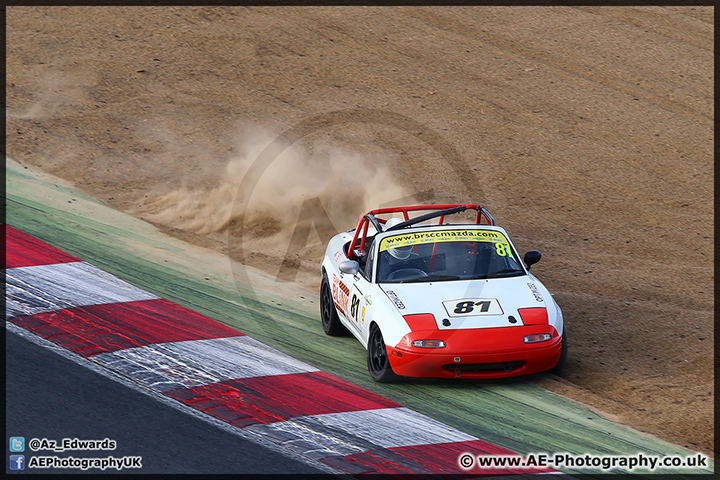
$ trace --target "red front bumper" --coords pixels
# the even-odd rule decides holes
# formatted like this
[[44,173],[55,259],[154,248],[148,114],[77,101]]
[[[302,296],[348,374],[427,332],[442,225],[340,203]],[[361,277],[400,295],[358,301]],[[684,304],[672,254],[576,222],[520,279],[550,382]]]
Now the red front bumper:
[[[417,377],[485,379],[510,377],[546,371],[556,366],[560,358],[562,341],[554,327],[547,325],[531,325],[527,326],[458,330],[443,330],[410,332],[396,347],[387,347],[387,351],[393,371],[400,376]],[[444,340],[446,347],[435,349],[412,347],[411,342],[418,339]],[[522,341],[525,335],[547,333],[552,335],[552,339],[539,343],[527,344]]]

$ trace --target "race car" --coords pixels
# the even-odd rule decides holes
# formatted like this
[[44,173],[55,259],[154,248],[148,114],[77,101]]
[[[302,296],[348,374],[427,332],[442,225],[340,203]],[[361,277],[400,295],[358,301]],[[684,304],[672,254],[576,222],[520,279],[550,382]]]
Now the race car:
[[[408,377],[464,378],[468,379],[509,377],[546,371],[560,372],[567,358],[567,338],[561,310],[546,287],[528,271],[542,255],[536,250],[528,251],[521,261],[505,230],[498,227],[487,209],[471,204],[449,205],[423,205],[376,209],[364,214],[355,229],[335,235],[328,243],[321,268],[322,279],[320,293],[321,322],[325,333],[334,336],[351,332],[367,350],[367,368],[373,380],[385,383]],[[464,223],[447,223],[461,217],[466,217]]]

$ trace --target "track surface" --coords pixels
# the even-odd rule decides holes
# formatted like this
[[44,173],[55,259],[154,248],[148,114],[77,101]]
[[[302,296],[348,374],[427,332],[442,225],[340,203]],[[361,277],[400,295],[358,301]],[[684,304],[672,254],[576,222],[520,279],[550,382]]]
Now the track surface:
[[[98,458],[105,457],[142,456],[142,470],[124,470],[125,473],[165,474],[172,473],[185,474],[276,473],[318,474],[323,472],[223,430],[200,419],[162,403],[126,386],[33,343],[9,331],[6,335],[7,412],[6,429],[8,436],[24,436],[28,442],[32,438],[60,440],[64,438],[99,439],[109,438],[117,441],[117,450],[104,452],[69,452],[63,453],[41,452],[36,454]],[[76,469],[25,470],[35,473],[79,473]],[[100,469],[89,469],[87,473],[101,473]],[[33,454],[26,450],[26,458]]]
[[[316,313],[289,289],[278,293],[256,281],[255,290],[264,303],[249,302],[235,287],[227,272],[223,273],[222,259],[196,249],[160,235],[147,225],[113,211],[99,203],[61,185],[39,181],[10,163],[8,173],[10,211],[8,222],[52,243],[77,256],[88,259],[125,279],[244,331],[319,367],[475,436],[520,453],[536,451],[565,451],[583,453],[688,453],[682,449],[636,433],[607,421],[582,407],[523,382],[475,382],[461,384],[444,382],[419,382],[388,388],[368,382],[356,343],[350,341],[328,342],[320,331]],[[267,323],[267,310],[272,311],[274,322]],[[70,198],[75,199],[69,207],[56,208],[67,203]]]

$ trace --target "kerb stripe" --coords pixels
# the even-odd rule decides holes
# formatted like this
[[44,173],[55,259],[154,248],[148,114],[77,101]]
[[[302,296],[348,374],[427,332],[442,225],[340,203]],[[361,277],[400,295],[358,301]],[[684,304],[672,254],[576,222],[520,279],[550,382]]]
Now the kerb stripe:
[[80,261],[79,259],[64,252],[21,231],[4,224],[6,248],[5,263],[5,268],[11,268],[32,266],[54,264]]
[[[371,446],[385,448],[432,444],[436,443],[459,442],[477,440],[477,438],[404,407],[322,414],[293,419],[293,423],[300,425],[307,425],[308,430],[319,431],[323,429],[310,427],[314,424],[335,431],[341,431],[366,443]],[[282,429],[287,428],[282,423],[267,425],[269,429]]]
[[329,413],[400,407],[398,404],[350,383],[320,371],[306,373],[256,377],[234,380],[187,389],[179,389],[167,392],[167,395],[238,426],[245,426],[256,423],[271,423],[297,417]]
[[85,262],[56,264],[6,269],[7,297],[6,312],[7,318],[19,315],[28,315],[81,306],[155,299],[159,297],[121,280],[106,272]]
[[32,316],[14,316],[10,321],[36,334],[85,357],[119,350],[139,347],[162,342],[195,340],[239,336],[244,334],[179,305],[164,299],[155,299],[121,303],[92,305],[36,314]]
[[234,379],[308,372],[317,370],[317,368],[295,359],[247,336],[237,336],[230,338],[222,338],[157,344],[96,355],[93,360],[134,378],[140,382],[154,389],[165,392],[179,388],[190,388]]

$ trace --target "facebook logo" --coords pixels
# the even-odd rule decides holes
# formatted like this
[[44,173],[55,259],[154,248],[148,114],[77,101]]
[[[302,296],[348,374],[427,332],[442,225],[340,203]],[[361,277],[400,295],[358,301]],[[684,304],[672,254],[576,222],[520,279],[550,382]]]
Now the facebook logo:
[[25,438],[23,437],[10,437],[9,448],[11,452],[24,452],[25,448]]
[[24,470],[25,466],[25,459],[24,455],[11,455],[10,458],[10,470]]

